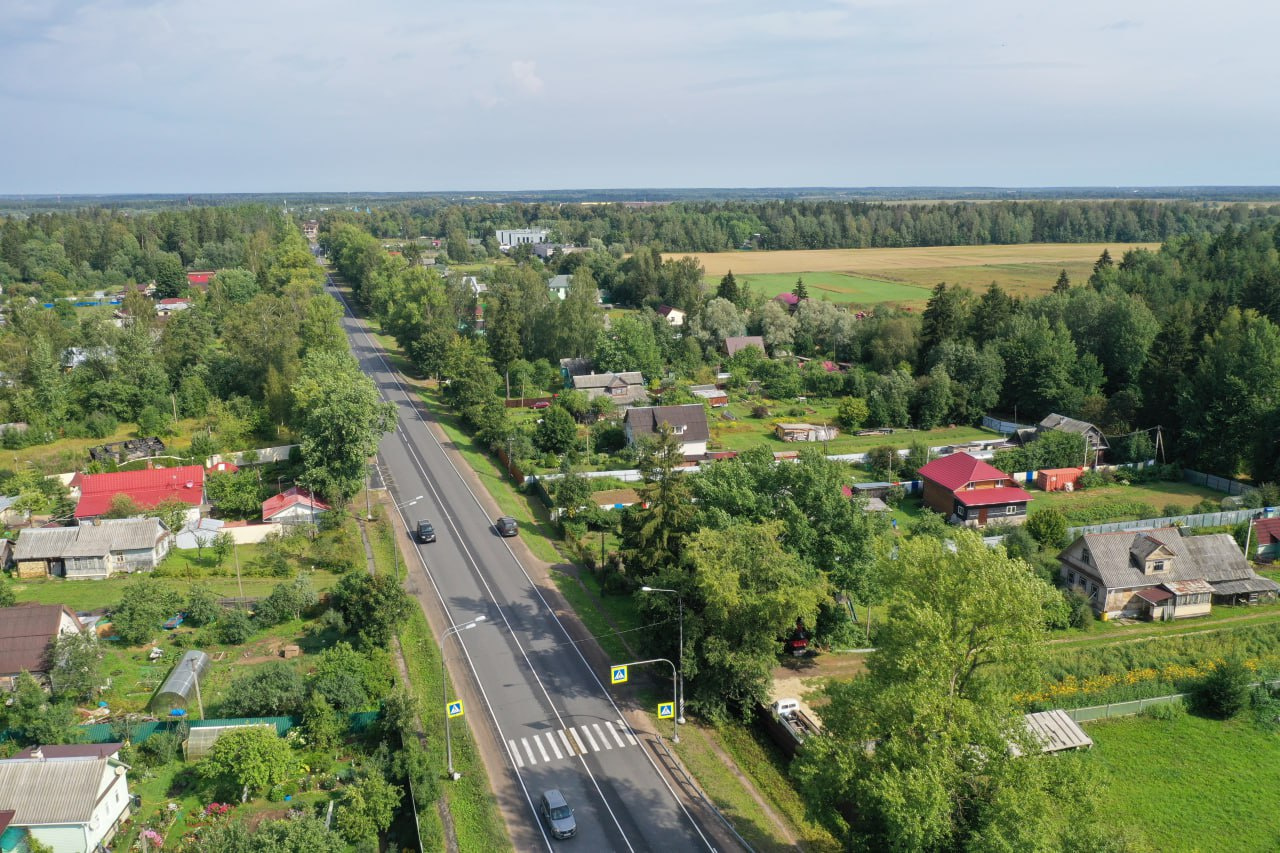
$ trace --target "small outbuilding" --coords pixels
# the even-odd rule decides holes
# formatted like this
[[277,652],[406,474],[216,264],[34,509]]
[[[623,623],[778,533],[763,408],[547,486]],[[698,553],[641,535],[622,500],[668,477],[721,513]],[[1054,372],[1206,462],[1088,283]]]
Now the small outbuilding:
[[1058,709],[1043,712],[1029,713],[1025,715],[1026,725],[1036,742],[1040,744],[1042,753],[1049,753],[1079,749],[1086,749],[1092,746],[1093,742],[1076,721],[1071,718],[1064,710]]
[[168,676],[150,703],[151,711],[158,715],[168,715],[175,710],[185,711],[193,698],[197,697],[198,687],[198,679],[204,678],[211,665],[211,660],[205,652],[198,650],[192,650],[185,653]]
[[1059,468],[1057,469],[1043,469],[1037,472],[1035,482],[1037,487],[1047,492],[1060,491],[1073,491],[1084,469],[1078,468]]
[[209,726],[194,726],[189,730],[187,739],[183,745],[185,757],[188,761],[197,760],[208,756],[217,740],[224,734],[235,730],[253,727],[261,727],[270,729],[273,733],[278,734],[278,728],[270,723],[240,723],[231,725]]

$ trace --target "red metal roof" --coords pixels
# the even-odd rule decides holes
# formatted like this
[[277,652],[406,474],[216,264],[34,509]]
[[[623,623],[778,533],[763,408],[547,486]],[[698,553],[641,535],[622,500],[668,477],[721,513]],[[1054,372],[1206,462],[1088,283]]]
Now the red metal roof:
[[1010,476],[983,461],[962,452],[945,456],[928,463],[919,469],[919,475],[953,491],[960,489],[971,482],[1010,481]]
[[796,306],[800,300],[799,297],[792,293],[782,293],[774,297],[774,301],[780,302],[790,306]]
[[169,306],[183,304],[189,304],[191,300],[189,298],[173,297],[160,299],[157,304]]
[[266,521],[282,511],[297,504],[320,511],[329,511],[331,507],[319,499],[314,497],[308,490],[295,486],[268,499],[262,506],[262,520]]
[[127,494],[140,508],[151,509],[168,499],[176,499],[195,507],[204,503],[204,468],[198,465],[169,468],[158,468],[139,471],[84,475],[80,484],[81,497],[75,511],[76,518],[97,517],[108,511],[113,497],[118,494]]
[[1268,545],[1280,542],[1280,518],[1267,518],[1256,520],[1254,528],[1258,545]]
[[207,284],[209,280],[215,273],[212,271],[194,271],[187,273],[187,277],[189,284],[193,285],[198,284]]
[[1032,496],[1021,488],[1008,486],[1002,487],[958,491],[954,493],[956,499],[967,507],[1003,504],[1024,503],[1032,500]]
[[235,473],[240,470],[238,466],[233,463],[224,461],[220,461],[211,466],[207,469],[209,473]]

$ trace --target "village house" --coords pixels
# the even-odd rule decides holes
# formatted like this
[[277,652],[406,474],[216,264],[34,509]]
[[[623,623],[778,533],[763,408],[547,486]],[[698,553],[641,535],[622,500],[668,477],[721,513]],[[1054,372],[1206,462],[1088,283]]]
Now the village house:
[[628,406],[634,403],[648,400],[648,393],[642,374],[636,370],[619,373],[590,374],[571,377],[572,388],[586,392],[589,401],[606,395],[616,406]]
[[1082,465],[1095,465],[1099,463],[1104,453],[1109,447],[1106,437],[1098,427],[1090,423],[1058,414],[1050,414],[1037,425],[1035,431],[1036,437],[1048,431],[1057,431],[1083,435],[1086,440],[1088,448],[1088,459],[1081,459]]
[[331,511],[331,507],[305,489],[294,486],[266,500],[262,505],[262,521],[286,524],[315,524],[321,515]]
[[195,288],[206,291],[211,279],[216,275],[216,271],[194,271],[186,273],[189,286]]
[[923,501],[926,507],[943,514],[950,523],[980,528],[991,522],[1020,524],[1026,521],[1026,507],[1032,496],[1018,486],[1007,474],[976,458],[964,453],[957,453],[931,461],[917,472],[923,481]]
[[0,691],[13,691],[20,673],[27,672],[47,682],[48,652],[57,636],[84,631],[83,625],[73,611],[62,605],[25,604],[0,609]]
[[562,301],[566,299],[570,287],[571,279],[571,275],[556,275],[549,280],[548,287],[550,295],[555,299]]
[[1252,521],[1253,531],[1250,539],[1254,543],[1253,552],[1253,560],[1265,562],[1273,562],[1280,553],[1280,518],[1262,518]]
[[692,395],[698,398],[710,406],[714,408],[724,407],[728,405],[729,399],[727,391],[716,387],[715,385],[692,385],[687,388]]
[[189,309],[193,303],[189,298],[175,297],[170,297],[159,300],[156,304],[156,311],[159,316],[164,317],[176,312]]
[[32,528],[22,531],[15,546],[13,556],[19,578],[32,578],[50,576],[71,579],[105,579],[115,574],[154,569],[162,561],[172,545],[172,535],[157,518],[132,518],[95,520],[73,527]]
[[1280,586],[1254,572],[1230,533],[1184,536],[1174,527],[1153,529],[1082,535],[1059,554],[1061,576],[1068,586],[1088,596],[1094,610],[1104,618],[1141,618],[1151,620],[1168,620],[1208,614],[1212,604],[1243,604],[1274,599]]
[[664,423],[669,425],[676,440],[680,442],[683,455],[687,457],[701,457],[706,455],[709,430],[705,407],[701,404],[685,404],[683,405],[631,408],[626,411],[623,422],[624,431],[628,444],[634,445],[641,438],[657,436],[660,425]]
[[204,489],[204,468],[198,464],[168,468],[157,468],[138,471],[79,475],[72,481],[73,490],[78,488],[79,496],[74,515],[79,520],[99,517],[108,512],[116,495],[125,495],[143,510],[152,509],[169,500],[180,501],[189,505],[188,520],[197,519],[205,502]]
[[527,244],[531,245],[545,242],[549,232],[545,229],[500,229],[495,231],[495,237],[500,249],[506,251],[515,246]]
[[657,309],[657,313],[665,319],[668,324],[674,327],[683,327],[686,317],[686,312],[681,309],[672,306],[662,305]]
[[727,357],[732,357],[738,352],[748,347],[756,347],[763,356],[766,353],[765,346],[762,336],[731,336],[724,339],[724,350]]
[[24,849],[30,837],[59,853],[88,853],[106,850],[132,813],[133,801],[129,788],[127,773],[130,767],[119,759],[120,744],[64,746],[41,746],[26,750],[17,757],[0,761],[0,848],[6,851]]
[[812,442],[832,440],[837,437],[838,429],[832,426],[803,423],[777,423],[774,427],[775,436],[785,442]]

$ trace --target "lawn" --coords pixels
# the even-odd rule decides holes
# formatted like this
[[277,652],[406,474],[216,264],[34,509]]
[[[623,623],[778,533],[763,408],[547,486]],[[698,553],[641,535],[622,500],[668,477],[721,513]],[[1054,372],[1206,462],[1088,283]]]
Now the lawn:
[[1235,851],[1271,851],[1280,847],[1280,831],[1273,812],[1280,806],[1280,740],[1275,733],[1262,731],[1245,718],[1223,723],[1190,715],[1168,722],[1139,717],[1087,724],[1085,728],[1096,744],[1085,756],[1112,777],[1107,799],[1109,813],[1142,830],[1156,851],[1204,851],[1223,848]]
[[[1071,492],[1058,492],[1046,493],[1032,489],[1033,499],[1027,508],[1030,513],[1046,507],[1054,507],[1065,514],[1070,525],[1077,525],[1134,520],[1144,517],[1160,517],[1166,506],[1175,505],[1185,514],[1204,499],[1219,501],[1225,496],[1220,492],[1183,482],[1157,482],[1139,485],[1112,485]],[[1139,505],[1146,505],[1156,512],[1155,516],[1138,513]]]
[[[29,463],[43,474],[59,474],[83,469],[90,462],[88,451],[91,447],[132,439],[141,436],[135,424],[122,423],[113,434],[104,438],[64,438],[48,444],[36,445],[20,449],[0,451],[0,464],[12,464],[14,469]],[[169,449],[189,447],[192,434],[203,422],[197,419],[183,419],[174,424],[175,435],[161,438]],[[166,465],[177,465],[179,460],[169,459],[159,463]]]
[[[797,278],[803,278],[811,299],[827,299],[835,303],[847,303],[867,306],[886,302],[900,305],[923,306],[931,295],[928,288],[916,285],[880,280],[837,272],[808,272],[801,274],[786,273],[772,274],[757,274],[736,276],[739,284],[749,286],[770,298],[793,291]],[[708,279],[709,287],[714,287],[719,279]]]

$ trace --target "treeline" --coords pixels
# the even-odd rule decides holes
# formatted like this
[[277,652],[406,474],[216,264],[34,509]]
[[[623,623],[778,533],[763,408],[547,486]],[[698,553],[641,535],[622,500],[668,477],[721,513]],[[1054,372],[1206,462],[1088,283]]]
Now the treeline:
[[746,246],[762,249],[814,249],[1004,244],[1039,242],[1159,242],[1183,235],[1217,233],[1230,226],[1273,223],[1280,214],[1280,205],[1212,204],[1183,201],[1023,201],[899,203],[856,201],[683,201],[660,205],[516,203],[510,204],[462,204],[430,199],[367,208],[367,212],[337,210],[324,213],[322,221],[359,223],[377,237],[413,238],[419,235],[446,239],[451,259],[466,260],[466,238],[480,239],[490,255],[497,250],[492,234],[497,229],[539,227],[550,229],[550,240],[627,251],[657,242],[667,251],[728,251]]
[[279,234],[290,228],[289,220],[276,210],[259,206],[211,207],[137,215],[97,208],[66,212],[42,213],[25,218],[0,219],[0,285],[11,298],[35,297],[43,302],[67,295],[120,288],[131,282],[152,282],[175,289],[184,284],[184,269],[213,270],[245,267],[256,276],[265,270]]

